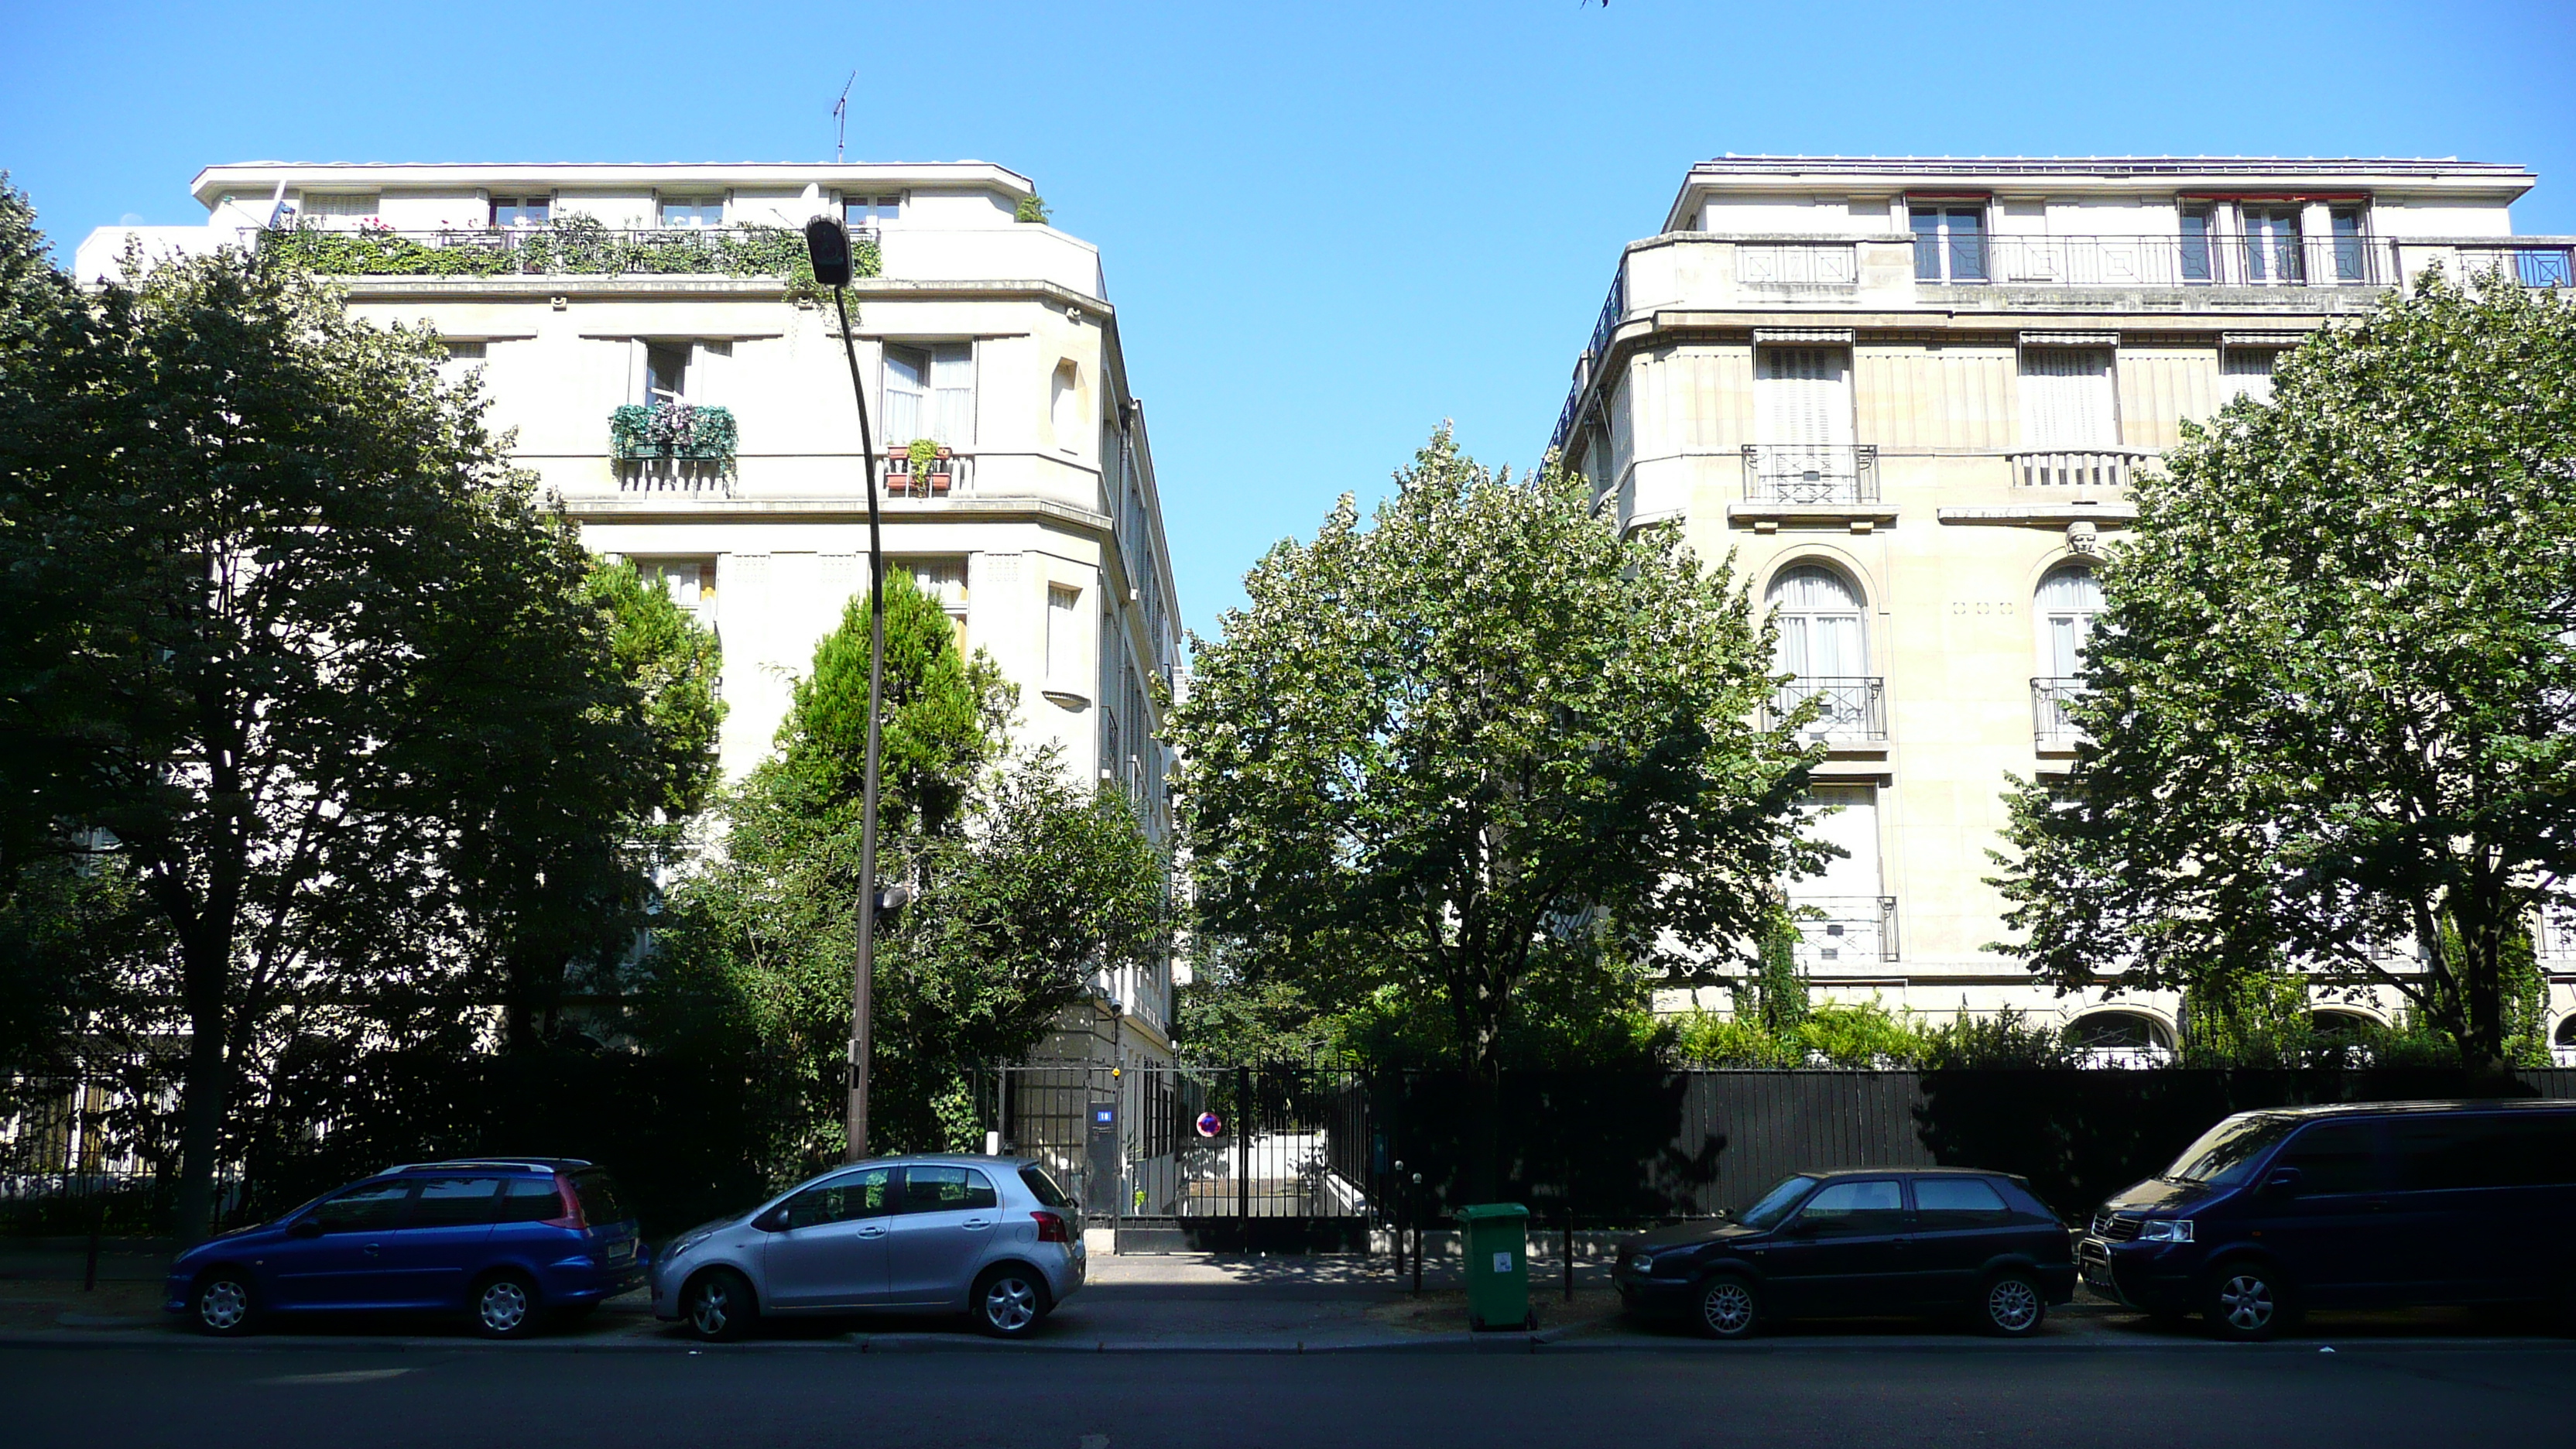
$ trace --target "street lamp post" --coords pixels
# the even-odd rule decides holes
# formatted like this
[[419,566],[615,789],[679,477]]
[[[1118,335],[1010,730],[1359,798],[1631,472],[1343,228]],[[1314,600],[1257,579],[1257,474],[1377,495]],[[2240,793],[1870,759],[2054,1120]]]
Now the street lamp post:
[[860,427],[869,530],[869,593],[871,637],[868,712],[863,780],[861,862],[862,892],[858,915],[850,1031],[846,1161],[856,1162],[868,1156],[874,932],[880,905],[876,855],[881,739],[882,672],[884,649],[883,555],[872,438],[844,290],[852,275],[851,248],[846,228],[835,217],[817,216],[804,228],[809,256],[817,283],[832,287]]

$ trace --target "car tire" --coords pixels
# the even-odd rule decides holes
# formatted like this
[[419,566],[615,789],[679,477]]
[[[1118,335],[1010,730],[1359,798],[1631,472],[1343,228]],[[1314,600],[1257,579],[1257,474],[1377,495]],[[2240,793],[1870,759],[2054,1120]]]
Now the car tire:
[[2203,1286],[2201,1308],[2204,1323],[2211,1336],[2228,1341],[2247,1342],[2266,1341],[2285,1329],[2294,1317],[2290,1297],[2278,1271],[2265,1264],[2242,1260],[2223,1264],[2211,1272]]
[[1693,1300],[1691,1327],[1701,1336],[1724,1340],[1736,1340],[1752,1336],[1761,1324],[1761,1309],[1758,1291],[1751,1282],[1735,1274],[1722,1273],[1703,1282]]
[[241,1337],[257,1331],[258,1322],[257,1300],[248,1274],[229,1268],[219,1268],[202,1275],[192,1287],[189,1303],[189,1320],[196,1331],[215,1337]]
[[512,1269],[489,1274],[476,1282],[468,1303],[475,1333],[486,1338],[512,1340],[536,1336],[545,1317],[535,1284],[525,1275]]
[[2004,1270],[1987,1279],[1977,1301],[1974,1320],[1981,1331],[1997,1337],[2022,1338],[2036,1334],[2046,1319],[2046,1299],[2035,1279],[2019,1270]]
[[1031,1335],[1052,1308],[1044,1278],[1034,1270],[1014,1265],[1004,1265],[988,1271],[977,1280],[971,1300],[971,1311],[977,1330],[991,1336],[1004,1339],[1020,1339]]
[[758,1306],[750,1284],[739,1274],[727,1269],[710,1269],[691,1278],[681,1291],[680,1302],[681,1319],[689,1334],[705,1342],[731,1342],[746,1336],[758,1321]]

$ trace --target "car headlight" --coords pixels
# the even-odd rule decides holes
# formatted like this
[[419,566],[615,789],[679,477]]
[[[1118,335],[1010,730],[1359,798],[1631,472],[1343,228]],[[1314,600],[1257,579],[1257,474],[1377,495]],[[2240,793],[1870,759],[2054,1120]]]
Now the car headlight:
[[680,1238],[669,1245],[662,1256],[663,1261],[674,1260],[689,1252],[712,1237],[713,1233],[701,1233]]
[[2141,1223],[2137,1241],[2151,1242],[2183,1243],[2193,1241],[2193,1225],[2191,1220],[2183,1219],[2162,1220],[2150,1219]]

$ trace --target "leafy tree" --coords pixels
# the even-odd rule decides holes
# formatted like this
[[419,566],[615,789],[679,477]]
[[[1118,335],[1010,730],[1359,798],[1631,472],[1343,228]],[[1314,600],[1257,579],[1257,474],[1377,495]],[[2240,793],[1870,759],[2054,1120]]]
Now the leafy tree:
[[461,971],[457,911],[479,888],[517,770],[577,741],[580,760],[649,757],[653,747],[607,657],[608,629],[581,595],[587,561],[566,527],[536,511],[529,478],[511,472],[467,391],[442,381],[435,338],[353,322],[328,288],[293,269],[230,251],[108,284],[0,372],[0,615],[0,742],[18,830],[113,860],[172,941],[144,984],[185,1042],[179,1230],[202,1233],[236,1088],[311,1030],[415,1032]]
[[1583,482],[1553,468],[1517,484],[1460,454],[1446,429],[1436,432],[1366,527],[1347,495],[1311,542],[1282,542],[1246,578],[1249,607],[1226,615],[1223,640],[1198,644],[1191,695],[1174,710],[1201,933],[1258,962],[1316,964],[1316,944],[1360,952],[1375,981],[1444,1008],[1457,1064],[1488,1077],[1500,1064],[1513,1001],[1552,951],[1599,930],[1605,952],[1671,980],[1703,980],[1762,932],[1779,880],[1816,869],[1825,851],[1796,833],[1810,760],[1786,719],[1761,723],[1770,690],[1770,638],[1728,567],[1708,570],[1659,530],[1628,539],[1591,509]]
[[2516,946],[2576,855],[2576,328],[2568,303],[2494,275],[2467,291],[2434,274],[2357,324],[2326,331],[2282,360],[2270,404],[2239,399],[2138,484],[2139,526],[2104,569],[2108,609],[2091,644],[2078,720],[2091,737],[2066,788],[2018,786],[2000,886],[2027,965],[2057,985],[2194,990],[2214,976],[2287,966],[2329,989],[2376,985],[2397,991],[2475,1067],[2506,1058]]

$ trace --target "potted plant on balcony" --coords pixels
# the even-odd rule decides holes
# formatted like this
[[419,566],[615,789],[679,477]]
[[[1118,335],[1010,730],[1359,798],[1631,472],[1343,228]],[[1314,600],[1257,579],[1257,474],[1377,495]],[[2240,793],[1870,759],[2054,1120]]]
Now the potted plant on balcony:
[[905,473],[901,475],[908,491],[917,496],[928,496],[930,489],[930,475],[941,450],[934,441],[924,438],[917,438],[911,441],[904,453]]
[[935,457],[928,477],[929,491],[932,496],[944,496],[950,491],[952,476],[952,451],[947,446],[940,446],[935,449]]

